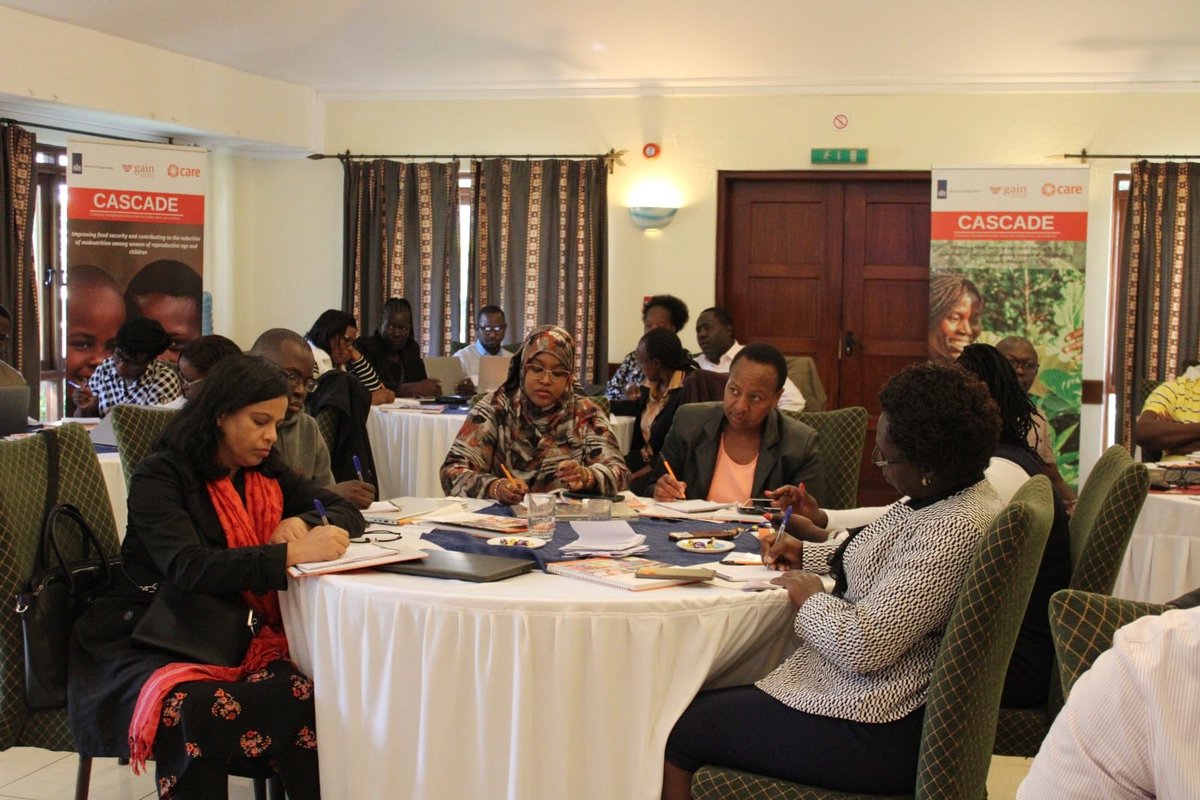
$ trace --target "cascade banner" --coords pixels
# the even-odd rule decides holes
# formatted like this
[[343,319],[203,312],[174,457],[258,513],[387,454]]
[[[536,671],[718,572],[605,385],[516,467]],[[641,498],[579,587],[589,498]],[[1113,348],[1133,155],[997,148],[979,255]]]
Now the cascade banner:
[[204,217],[208,167],[207,151],[198,148],[74,139],[68,143],[66,374],[69,380],[83,385],[103,359],[112,354],[114,334],[125,319],[143,315],[160,321],[171,339],[171,348],[159,358],[176,361],[183,345],[201,334]]
[[970,342],[1000,344],[1010,359],[1022,365],[1017,375],[1024,378],[1035,403],[1048,424],[1048,435],[1060,472],[1069,484],[1078,482],[1078,435],[1082,382],[1082,349],[1088,191],[1088,167],[992,167],[936,168],[932,171],[929,350],[932,359],[954,360]]

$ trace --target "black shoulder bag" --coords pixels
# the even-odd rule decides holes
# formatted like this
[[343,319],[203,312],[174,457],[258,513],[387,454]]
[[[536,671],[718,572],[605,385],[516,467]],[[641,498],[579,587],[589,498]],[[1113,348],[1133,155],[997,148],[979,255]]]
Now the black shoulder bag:
[[[96,535],[79,510],[74,505],[58,503],[60,452],[56,433],[50,430],[42,433],[47,449],[47,490],[40,542],[32,575],[26,590],[16,594],[16,612],[21,620],[24,643],[26,704],[34,710],[65,708],[67,697],[68,655],[70,635],[74,622],[95,597],[111,586],[110,569],[121,564],[119,556],[106,556]],[[78,546],[64,551],[60,537],[75,537]],[[78,559],[67,561],[64,552],[81,554]]]

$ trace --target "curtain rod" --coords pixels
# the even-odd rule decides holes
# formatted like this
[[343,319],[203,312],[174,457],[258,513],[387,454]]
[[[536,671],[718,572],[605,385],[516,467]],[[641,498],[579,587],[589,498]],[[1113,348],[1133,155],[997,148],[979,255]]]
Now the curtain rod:
[[156,137],[160,139],[165,139],[165,142],[157,141],[150,139],[129,137],[64,127],[37,122],[27,122],[10,118],[0,118],[0,124],[8,124],[40,128],[62,132],[126,141],[153,143],[159,144],[164,143],[173,144],[173,137]]
[[621,158],[627,151],[614,148],[603,154],[475,154],[353,154],[348,150],[343,153],[328,154],[314,153],[306,157],[312,160],[319,160],[333,158],[343,161],[391,159],[443,159],[456,160],[463,158],[475,160],[501,158],[519,160],[542,159],[582,159],[603,158],[608,166],[609,172],[613,172],[614,166],[625,166]]
[[1086,149],[1081,149],[1080,153],[1066,153],[1061,155],[1062,158],[1077,158],[1082,160],[1095,159],[1147,160],[1152,159],[1174,160],[1179,159],[1185,160],[1200,159],[1200,155],[1176,154],[1098,154],[1088,153]]

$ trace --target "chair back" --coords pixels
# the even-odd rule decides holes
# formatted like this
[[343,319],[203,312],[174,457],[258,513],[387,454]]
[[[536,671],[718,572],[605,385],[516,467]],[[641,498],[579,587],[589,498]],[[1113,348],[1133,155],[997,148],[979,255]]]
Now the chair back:
[[1143,616],[1161,614],[1165,609],[1163,605],[1121,599],[1105,595],[1064,588],[1052,595],[1049,607],[1051,631],[1058,663],[1062,694],[1065,699],[1078,678],[1088,670],[1099,654],[1111,647],[1116,630]]
[[[9,604],[16,592],[24,588],[33,571],[40,538],[47,491],[47,449],[43,436],[34,436],[18,441],[0,441],[0,600]],[[23,639],[20,621],[9,606],[9,613],[0,614],[0,751],[13,746],[31,746],[64,751],[75,749],[64,710],[30,712],[24,698],[25,677]],[[87,431],[78,424],[66,424],[57,429],[60,451],[59,502],[77,506],[108,553],[116,554],[119,550],[111,504],[98,459]]]
[[926,706],[915,796],[919,798],[983,798],[986,793],[986,778],[990,766],[1000,699],[1005,675],[1053,519],[1052,489],[1047,478],[1041,474],[1027,481],[989,527],[964,582],[935,661]]
[[158,438],[174,418],[177,411],[173,409],[123,404],[114,407],[111,412],[113,427],[127,490],[134,471],[144,458],[151,453]]
[[856,507],[860,468],[867,428],[868,414],[864,407],[855,406],[831,411],[820,412],[806,411],[786,411],[782,412],[814,428],[819,435],[818,452],[824,480],[825,496],[817,498],[823,508],[839,509]]
[[1111,594],[1134,525],[1148,492],[1149,476],[1145,465],[1134,461],[1123,447],[1115,445],[1107,450],[1096,463],[1080,491],[1075,511],[1070,521],[1072,573],[1068,588],[1100,594]]
[[814,360],[809,356],[787,356],[786,360],[789,378],[797,387],[805,399],[805,410],[812,412],[824,411],[827,399],[825,391],[819,377]]

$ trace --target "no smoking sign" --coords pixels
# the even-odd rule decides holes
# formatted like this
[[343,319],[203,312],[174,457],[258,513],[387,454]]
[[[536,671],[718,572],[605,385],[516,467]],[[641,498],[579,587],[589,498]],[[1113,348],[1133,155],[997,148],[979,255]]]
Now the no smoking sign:
[[832,120],[834,128],[840,130],[847,128],[849,121],[848,116],[844,114],[836,114]]

